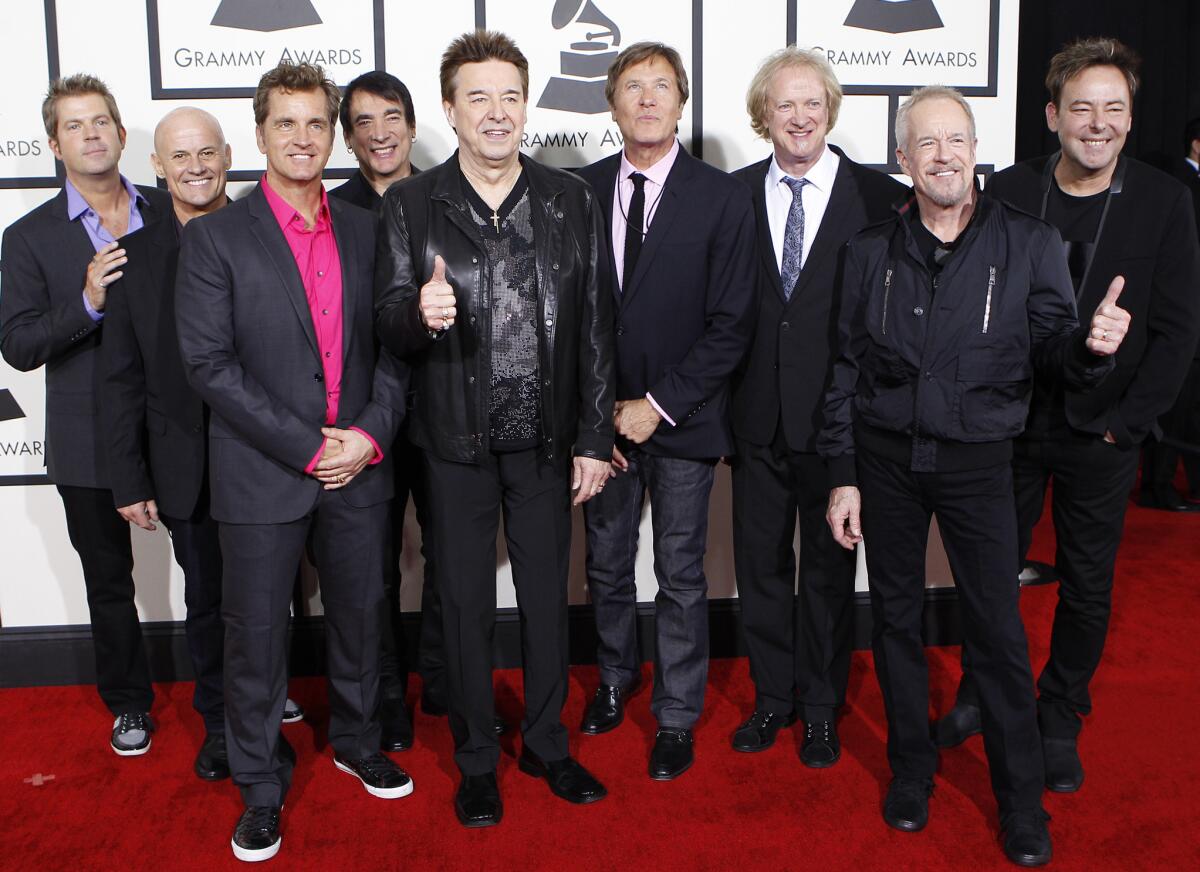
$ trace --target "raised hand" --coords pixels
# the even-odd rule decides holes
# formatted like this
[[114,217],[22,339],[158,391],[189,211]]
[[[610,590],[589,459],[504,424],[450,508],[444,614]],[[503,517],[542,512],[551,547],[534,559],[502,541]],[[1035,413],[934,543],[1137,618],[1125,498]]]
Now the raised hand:
[[1123,276],[1116,276],[1111,282],[1103,299],[1096,309],[1091,319],[1086,346],[1094,354],[1101,356],[1108,356],[1116,353],[1128,331],[1131,320],[1130,313],[1116,305],[1126,281]]
[[432,332],[448,330],[454,323],[456,314],[456,301],[453,289],[446,279],[445,260],[439,255],[434,256],[434,270],[428,282],[422,286],[419,299],[420,317],[426,329]]
[[125,250],[118,247],[118,243],[114,241],[100,249],[88,263],[84,290],[92,308],[98,312],[103,311],[105,306],[108,286],[123,275],[122,271],[112,272],[127,262]]

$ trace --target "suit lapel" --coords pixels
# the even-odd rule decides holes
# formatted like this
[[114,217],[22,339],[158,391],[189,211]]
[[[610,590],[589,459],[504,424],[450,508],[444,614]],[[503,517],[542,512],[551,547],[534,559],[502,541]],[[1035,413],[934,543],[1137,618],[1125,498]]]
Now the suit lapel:
[[626,306],[639,289],[641,283],[672,225],[681,210],[684,199],[683,191],[693,170],[691,163],[694,159],[681,146],[667,179],[657,205],[636,266],[628,287],[623,290],[623,302]]
[[774,247],[766,204],[765,193],[766,178],[772,158],[768,158],[756,167],[752,175],[752,197],[757,227],[758,249],[762,262],[762,266],[780,300],[784,301],[784,292]]
[[68,217],[67,206],[67,195],[64,187],[56,198],[56,204],[51,214],[63,222],[67,226],[61,237],[67,250],[63,254],[63,263],[87,264],[95,256],[96,251],[87,232],[81,220],[73,221]]
[[348,265],[352,260],[352,253],[349,248],[355,241],[340,203],[334,198],[328,199],[333,230],[340,265],[342,284],[343,361],[348,359],[354,332],[353,328],[355,311],[357,300],[357,288],[352,286]]
[[[597,169],[598,182],[594,187],[604,219],[605,239],[610,239],[613,219],[613,205],[616,193],[617,174],[620,163],[620,152],[616,156],[606,159]],[[617,308],[621,303],[621,289],[616,271],[614,250],[611,242],[606,245],[610,274],[613,278],[611,285]]]
[[319,350],[307,298],[295,260],[262,190],[261,185],[253,190],[249,196],[248,208],[251,218],[251,231],[266,251],[277,273],[286,295],[300,322],[314,354],[319,358]]
[[798,299],[811,281],[813,275],[821,273],[820,264],[823,259],[836,253],[846,235],[845,224],[852,219],[853,204],[858,203],[858,188],[844,155],[840,155],[840,161],[830,198],[813,243],[789,301],[789,305]]

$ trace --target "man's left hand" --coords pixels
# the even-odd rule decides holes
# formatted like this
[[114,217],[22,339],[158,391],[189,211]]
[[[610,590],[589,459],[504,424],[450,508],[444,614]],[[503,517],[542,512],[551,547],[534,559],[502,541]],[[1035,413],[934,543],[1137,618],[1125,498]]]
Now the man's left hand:
[[615,416],[614,423],[618,433],[636,444],[644,443],[652,436],[662,419],[661,415],[646,398],[621,402]]
[[573,496],[572,505],[580,505],[598,494],[602,491],[610,476],[610,462],[592,458],[576,456],[573,461],[572,492]]
[[1086,346],[1096,356],[1109,356],[1116,353],[1128,331],[1131,319],[1130,313],[1116,305],[1125,284],[1124,276],[1116,276],[1110,284],[1105,296],[1093,314],[1090,324]]
[[321,433],[329,440],[340,443],[341,451],[331,454],[327,451],[313,472],[314,477],[323,483],[327,490],[339,489],[349,483],[375,457],[375,448],[367,438],[357,431],[332,427],[323,427]]

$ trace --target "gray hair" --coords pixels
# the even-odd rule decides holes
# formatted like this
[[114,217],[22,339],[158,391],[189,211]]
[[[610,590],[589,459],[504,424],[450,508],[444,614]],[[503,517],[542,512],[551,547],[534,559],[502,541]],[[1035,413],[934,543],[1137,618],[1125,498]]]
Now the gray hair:
[[962,108],[968,119],[971,140],[976,141],[976,127],[973,111],[961,92],[954,88],[942,85],[930,85],[915,89],[904,103],[898,108],[895,120],[895,136],[897,145],[901,151],[907,154],[909,130],[909,116],[913,108],[921,103],[934,99],[947,99],[956,103]]

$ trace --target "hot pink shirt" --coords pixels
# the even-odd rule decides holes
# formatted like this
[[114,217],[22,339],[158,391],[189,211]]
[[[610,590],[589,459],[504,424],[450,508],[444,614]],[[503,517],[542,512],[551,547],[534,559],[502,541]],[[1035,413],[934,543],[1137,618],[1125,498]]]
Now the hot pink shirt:
[[[342,303],[343,289],[340,257],[330,215],[326,190],[321,189],[321,202],[314,224],[310,229],[301,215],[270,187],[265,174],[262,179],[263,191],[295,260],[304,288],[312,319],[323,370],[326,393],[326,425],[336,425],[343,369],[343,320]],[[382,454],[374,438],[357,427],[350,427],[370,441],[376,452],[373,464],[382,459]],[[323,442],[322,447],[306,469],[309,474],[319,461],[325,447]]]

